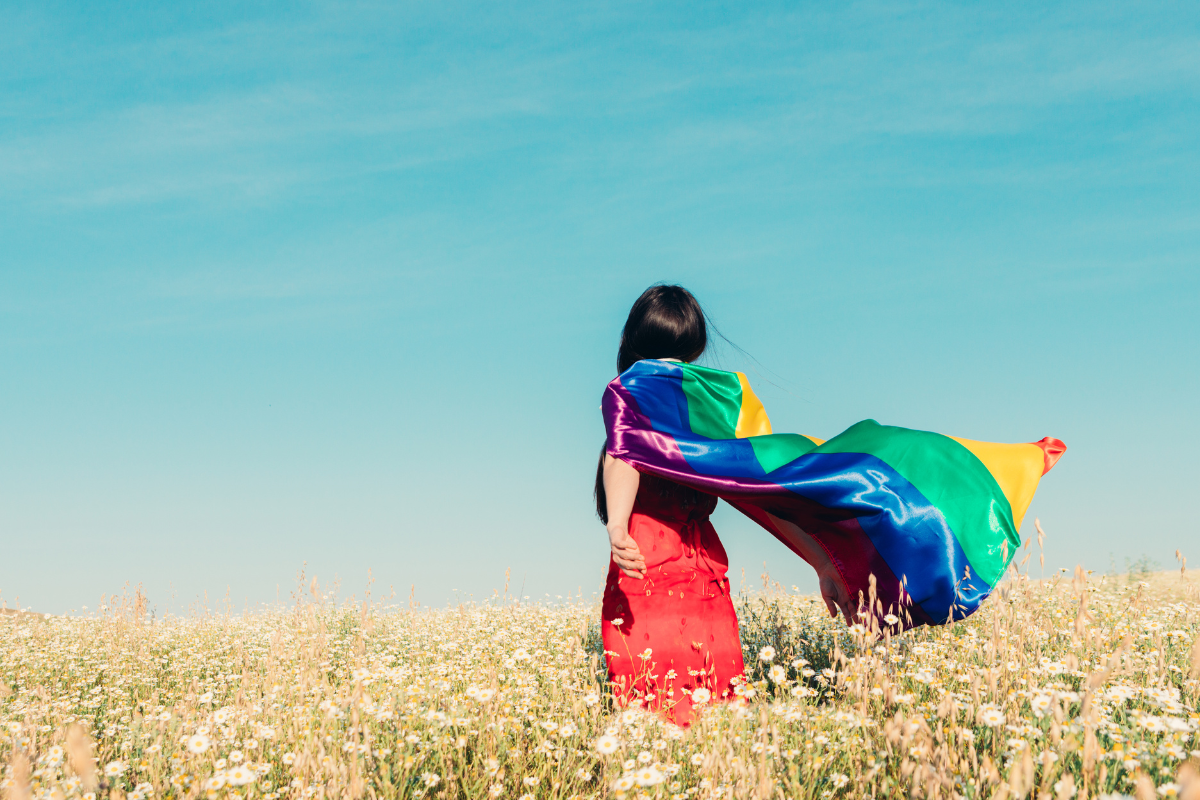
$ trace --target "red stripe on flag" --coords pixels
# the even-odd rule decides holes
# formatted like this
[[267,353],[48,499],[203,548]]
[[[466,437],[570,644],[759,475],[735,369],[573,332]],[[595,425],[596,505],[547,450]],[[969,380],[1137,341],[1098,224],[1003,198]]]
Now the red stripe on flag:
[[1050,471],[1062,455],[1066,451],[1067,447],[1061,440],[1050,437],[1046,437],[1041,440],[1032,444],[1042,449],[1044,456],[1044,464],[1043,475]]

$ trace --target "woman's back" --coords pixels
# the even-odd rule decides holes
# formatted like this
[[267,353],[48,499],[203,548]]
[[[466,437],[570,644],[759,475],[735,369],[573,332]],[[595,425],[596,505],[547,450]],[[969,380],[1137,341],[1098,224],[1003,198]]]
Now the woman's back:
[[718,499],[714,496],[657,476],[641,473],[639,480],[639,486],[634,509],[642,513],[668,520],[707,519],[715,508]]

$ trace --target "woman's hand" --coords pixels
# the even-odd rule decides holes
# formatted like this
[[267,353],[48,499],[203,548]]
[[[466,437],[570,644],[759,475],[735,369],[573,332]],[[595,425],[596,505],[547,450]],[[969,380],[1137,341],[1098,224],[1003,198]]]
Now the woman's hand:
[[818,572],[820,592],[832,617],[837,617],[839,610],[845,619],[848,626],[854,624],[849,595],[835,567],[830,562],[826,568]]
[[608,520],[607,526],[613,560],[627,576],[642,580],[646,568],[645,561],[635,540],[629,535],[628,526],[640,481],[640,475],[630,464],[605,454],[603,478],[607,504]]
[[644,578],[645,560],[636,542],[629,534],[626,526],[610,525],[608,530],[613,561],[627,576],[638,579]]

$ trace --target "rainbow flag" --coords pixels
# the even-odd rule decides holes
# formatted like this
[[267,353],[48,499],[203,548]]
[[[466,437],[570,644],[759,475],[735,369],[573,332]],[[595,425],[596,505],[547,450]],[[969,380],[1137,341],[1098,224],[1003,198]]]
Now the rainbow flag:
[[641,360],[608,385],[602,405],[607,431],[607,452],[639,469],[716,495],[743,512],[800,555],[792,525],[810,535],[829,555],[853,597],[870,598],[873,575],[876,601],[871,611],[877,618],[895,612],[904,627],[962,619],[976,610],[998,582],[1019,547],[1018,528],[1040,480],[1066,449],[1062,442],[1048,437],[1032,444],[995,444],[861,421],[828,441],[802,435],[772,432],[770,420],[744,375],[672,361]]

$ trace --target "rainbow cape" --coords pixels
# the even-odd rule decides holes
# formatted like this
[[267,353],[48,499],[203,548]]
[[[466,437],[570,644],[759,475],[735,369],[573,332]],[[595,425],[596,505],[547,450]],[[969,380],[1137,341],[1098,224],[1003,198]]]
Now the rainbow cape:
[[999,581],[1018,548],[1020,524],[1040,480],[1066,449],[1062,442],[1048,437],[1032,444],[995,444],[861,421],[827,442],[805,435],[772,432],[769,418],[743,374],[660,360],[640,360],[608,385],[602,405],[607,431],[607,452],[639,469],[715,495],[732,504],[800,555],[792,524],[811,536],[829,555],[850,592],[864,610],[875,578],[873,615],[897,614],[903,627],[959,620],[975,611]]

